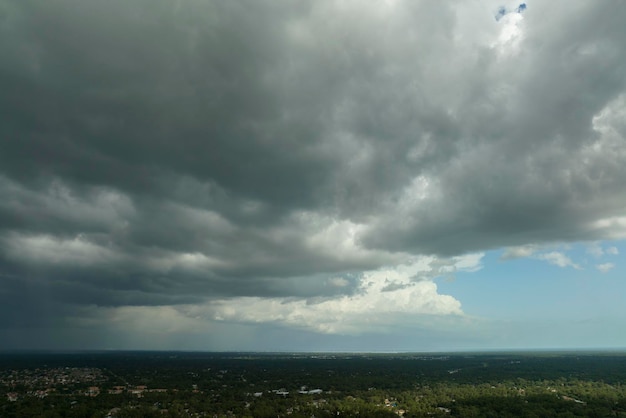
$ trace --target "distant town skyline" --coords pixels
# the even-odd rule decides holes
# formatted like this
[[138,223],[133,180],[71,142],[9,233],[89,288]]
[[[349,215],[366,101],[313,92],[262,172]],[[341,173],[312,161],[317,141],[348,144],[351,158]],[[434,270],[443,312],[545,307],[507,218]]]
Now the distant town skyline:
[[43,350],[344,351],[456,351],[461,350],[625,348],[626,237],[626,4],[585,1],[516,2],[344,1],[59,0],[52,2],[0,0],[0,279],[0,350]]

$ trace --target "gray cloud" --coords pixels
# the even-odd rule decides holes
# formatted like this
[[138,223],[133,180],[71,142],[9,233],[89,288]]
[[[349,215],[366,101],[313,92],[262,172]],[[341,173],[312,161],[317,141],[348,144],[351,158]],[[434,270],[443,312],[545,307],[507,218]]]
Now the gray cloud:
[[[493,8],[425,2],[311,2],[77,1],[0,0],[0,189],[0,299],[19,314],[45,299],[54,315],[32,314],[31,319],[60,316],[77,306],[105,306],[190,304],[218,298],[241,296],[323,298],[354,294],[360,272],[406,262],[409,257],[422,254],[453,256],[486,249],[624,237],[624,213],[626,73],[624,7],[587,3],[529,4],[522,18],[506,16],[496,21]],[[330,286],[330,278],[346,278],[344,286]]]

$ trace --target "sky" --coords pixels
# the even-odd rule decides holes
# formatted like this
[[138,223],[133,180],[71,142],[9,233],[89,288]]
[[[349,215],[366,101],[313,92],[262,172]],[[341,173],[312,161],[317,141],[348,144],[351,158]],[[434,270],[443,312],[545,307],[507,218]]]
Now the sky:
[[486,1],[317,0],[313,1],[107,0],[0,0],[0,350],[31,349],[71,350],[94,349],[257,351],[428,351],[611,348],[626,347],[626,117],[626,3],[569,0],[516,2]]

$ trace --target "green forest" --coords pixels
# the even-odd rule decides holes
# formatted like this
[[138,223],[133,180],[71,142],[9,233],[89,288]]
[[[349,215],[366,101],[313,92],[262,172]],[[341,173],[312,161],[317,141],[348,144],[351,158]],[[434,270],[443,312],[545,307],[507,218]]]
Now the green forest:
[[626,353],[605,352],[537,353],[382,354],[302,354],[128,352],[64,354],[26,353],[0,355],[0,418],[17,417],[120,417],[334,417],[338,416],[389,417],[626,417]]

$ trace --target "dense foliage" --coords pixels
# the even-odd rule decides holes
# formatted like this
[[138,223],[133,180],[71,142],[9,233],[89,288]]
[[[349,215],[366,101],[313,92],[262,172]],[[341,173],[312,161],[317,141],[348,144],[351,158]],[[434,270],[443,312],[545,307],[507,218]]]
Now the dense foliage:
[[305,354],[249,354],[117,352],[112,353],[54,354],[5,354],[0,357],[0,417],[120,417],[327,417],[334,416],[389,417],[424,417],[449,416],[472,417],[626,417],[626,353],[524,353],[425,355],[415,354],[347,354],[327,355]]

